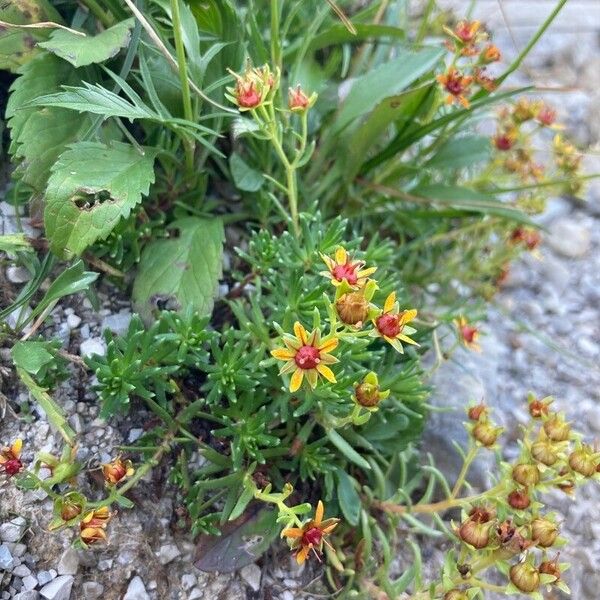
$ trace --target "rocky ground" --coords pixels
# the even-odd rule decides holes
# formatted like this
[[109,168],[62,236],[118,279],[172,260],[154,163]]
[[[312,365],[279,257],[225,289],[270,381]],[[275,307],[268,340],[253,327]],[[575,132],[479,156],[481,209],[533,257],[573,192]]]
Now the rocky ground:
[[[554,198],[540,221],[548,230],[539,260],[529,255],[514,267],[504,289],[490,310],[481,355],[464,354],[443,366],[437,376],[438,398],[457,398],[456,411],[437,414],[430,424],[428,446],[450,473],[456,465],[438,433],[443,429],[447,437],[460,438],[464,400],[486,398],[506,426],[508,438],[516,436],[518,424],[525,419],[525,396],[528,390],[556,397],[556,402],[592,442],[600,432],[600,184],[589,184],[586,203]],[[242,598],[292,600],[303,597],[297,590],[311,581],[311,572],[300,572],[282,556],[279,568],[267,573],[254,564],[236,575],[207,575],[192,567],[193,545],[174,525],[174,500],[161,479],[149,478],[135,498],[139,508],[113,520],[107,547],[89,552],[72,551],[68,537],[43,531],[52,503],[40,493],[22,492],[0,482],[0,600],[92,600],[99,598],[110,600],[230,600]],[[570,2],[588,11],[588,20],[573,8],[542,43],[514,83],[521,84],[533,71],[537,83],[562,90],[546,94],[582,145],[599,143],[598,95],[600,72],[599,26],[592,27],[597,2]],[[600,529],[595,486],[582,489],[576,503],[559,494],[548,499],[564,520],[563,530],[571,542],[560,555],[574,566],[565,576],[577,600],[596,600],[600,586]],[[117,425],[99,420],[93,392],[85,374],[74,365],[75,386],[65,386],[58,391],[58,399],[70,417],[71,426],[81,435],[79,458],[93,465],[109,459],[116,445],[132,443],[142,434],[147,414],[137,410]],[[100,334],[105,327],[122,333],[131,318],[130,307],[110,290],[100,289],[101,310],[96,313],[85,299],[73,299],[54,310],[50,327],[58,333],[69,351],[80,356],[106,350]],[[3,387],[9,403],[0,395],[0,441],[23,436],[27,461],[39,450],[54,451],[58,442],[41,412],[25,393]],[[496,43],[513,55],[553,3],[505,2],[509,19],[522,25],[507,30],[497,4],[483,1],[480,9],[497,32]],[[5,233],[15,226],[14,212],[4,202],[0,207]],[[600,172],[599,147],[592,147],[587,158],[589,172]],[[5,273],[9,284],[17,287],[23,283],[23,272],[9,268]],[[477,466],[472,477],[476,483],[487,476],[486,464]],[[3,353],[0,369],[7,369],[11,359]],[[429,550],[433,564],[438,551],[434,545]],[[21,407],[18,417],[12,410]]]

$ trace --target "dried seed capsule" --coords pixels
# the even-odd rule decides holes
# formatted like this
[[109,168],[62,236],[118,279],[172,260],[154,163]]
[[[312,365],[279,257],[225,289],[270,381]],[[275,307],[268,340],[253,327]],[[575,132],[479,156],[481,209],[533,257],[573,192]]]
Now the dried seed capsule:
[[537,542],[538,546],[545,548],[551,547],[555,542],[559,532],[556,523],[548,519],[542,518],[536,518],[531,522],[532,539]]
[[528,487],[537,485],[540,480],[540,473],[538,467],[532,464],[518,464],[513,467],[512,474],[513,480],[522,485]]
[[540,576],[538,570],[532,565],[528,563],[521,563],[512,566],[510,570],[510,580],[519,590],[528,593],[536,591],[539,587],[540,583]]
[[542,574],[551,575],[555,577],[557,582],[560,578],[561,574],[559,564],[557,559],[551,561],[543,561],[540,565],[538,571]]
[[534,459],[549,467],[555,464],[558,459],[558,454],[551,440],[543,439],[544,440],[539,440],[532,444],[531,453]]
[[345,324],[356,325],[365,321],[368,317],[369,303],[362,292],[352,292],[343,295],[337,300],[336,305],[337,312],[340,318]]
[[510,506],[515,509],[519,510],[523,510],[527,508],[530,504],[530,500],[529,496],[526,491],[518,490],[514,490],[509,494],[507,499]]
[[565,441],[569,439],[571,434],[571,429],[568,423],[563,418],[558,415],[555,415],[545,422],[543,427],[545,432],[550,439],[554,441]]
[[457,589],[455,589],[448,591],[444,596],[444,600],[468,600],[468,597],[466,593]]
[[501,428],[495,426],[489,422],[485,421],[480,421],[473,427],[472,434],[475,439],[484,446],[489,448],[496,443],[498,436],[501,431]]
[[591,477],[596,473],[596,469],[598,465],[598,461],[593,452],[588,446],[584,446],[577,450],[573,451],[569,457],[569,465],[572,470],[586,477]]
[[458,533],[459,537],[465,542],[477,549],[483,549],[489,544],[490,538],[490,532],[493,522],[483,523],[475,521],[469,518],[460,526]]
[[489,409],[485,404],[481,403],[478,405],[470,407],[468,411],[468,415],[469,419],[475,421],[479,421],[481,417],[485,415]]

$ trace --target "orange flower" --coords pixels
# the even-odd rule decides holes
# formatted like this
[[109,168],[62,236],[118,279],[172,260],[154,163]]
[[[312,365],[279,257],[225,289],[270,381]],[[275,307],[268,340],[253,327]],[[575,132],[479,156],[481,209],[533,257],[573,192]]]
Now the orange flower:
[[366,284],[368,277],[376,271],[378,267],[371,267],[364,270],[365,262],[359,260],[355,261],[351,260],[346,250],[342,247],[338,247],[335,252],[334,259],[321,253],[321,257],[329,270],[321,272],[321,275],[330,278],[334,286],[339,286],[345,281],[353,290],[362,287]]
[[8,476],[13,476],[19,473],[23,468],[23,464],[20,458],[22,447],[22,440],[17,438],[10,447],[4,447],[0,449],[0,466]]
[[535,119],[542,125],[550,127],[555,123],[557,114],[556,110],[553,109],[547,105],[543,105],[540,109]]
[[495,90],[497,86],[496,80],[492,77],[488,75],[485,69],[475,68],[474,71],[474,82],[482,88],[489,92],[491,92]]
[[80,537],[84,544],[89,545],[106,540],[107,536],[105,531],[108,523],[112,516],[107,507],[102,507],[90,512],[84,517],[80,523]]
[[132,465],[131,460],[123,461],[120,457],[116,457],[112,462],[102,465],[102,469],[105,481],[113,485],[117,484],[122,480],[134,474],[135,470]]
[[319,553],[322,553],[323,543],[331,547],[325,538],[333,531],[339,522],[339,519],[333,518],[323,520],[324,512],[324,506],[322,501],[319,501],[316,509],[314,518],[306,523],[301,527],[288,528],[282,531],[282,536],[291,540],[291,548],[297,550],[295,556],[298,564],[303,564],[306,560],[311,550],[313,551],[318,560],[320,560]]
[[494,144],[497,149],[504,152],[510,150],[514,145],[517,139],[518,135],[517,129],[513,126],[510,126],[502,131],[497,132],[493,139]]
[[315,92],[308,97],[299,84],[295,89],[289,87],[288,94],[288,107],[292,112],[299,113],[303,113],[313,106],[317,99],[317,95]]
[[466,319],[462,316],[454,321],[458,331],[460,341],[462,342],[464,346],[472,350],[479,351],[482,350],[477,342],[480,333],[477,327],[470,325]]
[[491,44],[484,49],[481,55],[481,60],[486,63],[490,63],[499,61],[501,57],[500,51],[495,45]]
[[330,383],[336,383],[335,377],[328,365],[338,362],[336,358],[328,354],[338,346],[339,340],[334,337],[329,337],[322,341],[320,331],[315,328],[309,335],[301,323],[297,322],[293,325],[295,335],[285,334],[282,339],[286,347],[272,350],[271,355],[277,359],[287,362],[280,370],[280,374],[292,373],[289,388],[290,392],[295,392],[300,388],[305,374],[311,388],[315,389],[320,374]]
[[515,244],[521,243],[526,246],[527,249],[531,251],[535,250],[539,245],[541,241],[541,236],[538,230],[533,228],[521,227],[517,227],[511,234],[510,241]]
[[446,103],[450,104],[456,101],[466,108],[470,106],[469,102],[465,94],[469,93],[469,88],[473,80],[473,77],[464,75],[454,67],[450,67],[446,73],[436,77],[438,81],[448,93],[446,100]]
[[402,342],[418,346],[418,344],[406,334],[416,333],[416,329],[406,325],[417,316],[417,310],[415,309],[400,311],[398,303],[396,303],[396,294],[392,291],[385,300],[383,311],[373,321],[375,327],[371,334],[374,337],[381,337],[390,344],[400,353],[404,353]]
[[251,110],[257,108],[267,101],[270,93],[277,87],[279,79],[279,74],[277,70],[273,74],[267,64],[262,67],[254,68],[248,66],[242,75],[236,73],[230,70],[229,71],[236,79],[235,87],[227,87],[226,97],[237,106],[240,112]]

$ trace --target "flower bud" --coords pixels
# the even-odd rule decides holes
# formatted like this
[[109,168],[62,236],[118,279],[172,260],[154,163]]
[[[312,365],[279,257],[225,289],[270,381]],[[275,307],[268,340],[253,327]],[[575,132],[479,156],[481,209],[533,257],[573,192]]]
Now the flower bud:
[[[575,488],[575,483],[571,477],[557,484],[558,488],[568,495],[572,495]],[[562,469],[559,473],[560,476],[563,477],[569,474],[569,471],[566,469]]]
[[484,446],[489,448],[495,444],[502,429],[493,425],[493,424],[487,421],[480,421],[473,427],[472,434],[475,439]]
[[596,473],[596,469],[598,465],[598,460],[589,446],[583,446],[583,447],[572,452],[568,459],[569,465],[572,470],[586,477],[591,477]]
[[490,531],[493,524],[492,522],[477,522],[470,518],[469,517],[460,527],[458,533],[459,537],[465,542],[477,549],[483,549],[489,544],[490,538]]
[[532,444],[531,453],[534,459],[547,466],[552,466],[558,459],[558,454],[552,442],[547,439],[541,439]]
[[376,373],[370,372],[365,377],[361,383],[355,385],[355,394],[354,396],[358,404],[366,408],[372,408],[377,406],[379,402],[389,396],[389,390],[381,391]]
[[553,399],[549,397],[541,400],[537,399],[533,394],[530,394],[528,401],[528,406],[529,412],[532,418],[540,418],[549,414],[549,407]]
[[367,319],[369,310],[369,303],[362,292],[352,292],[343,295],[337,300],[336,305],[337,312],[340,318],[345,324],[356,325],[363,322]]
[[469,419],[475,421],[479,421],[481,417],[485,415],[489,409],[483,402],[478,405],[470,407],[468,411],[468,415]]
[[530,593],[535,591],[539,588],[540,582],[540,576],[538,570],[531,564],[524,562],[512,566],[510,570],[510,580],[519,590],[526,593]]
[[292,112],[303,113],[313,106],[317,98],[317,94],[313,93],[309,98],[299,84],[295,89],[289,87],[288,96],[288,107]]
[[65,500],[62,504],[60,514],[61,518],[65,521],[69,521],[75,518],[80,515],[83,509],[82,505],[76,502],[68,500]]
[[513,480],[526,487],[538,485],[540,479],[540,473],[538,467],[532,464],[518,464],[513,467],[512,474]]
[[507,497],[508,502],[511,507],[518,510],[523,510],[527,508],[530,504],[530,499],[528,494],[526,491],[518,490],[513,490]]
[[563,418],[558,415],[555,415],[545,422],[543,427],[545,432],[550,439],[554,441],[565,441],[569,439],[571,434],[571,429],[568,423]]
[[552,546],[558,536],[558,526],[552,521],[545,518],[536,518],[531,522],[532,538],[540,547],[547,548]]
[[444,600],[469,600],[467,594],[464,592],[457,589],[455,589],[448,591],[444,596]]

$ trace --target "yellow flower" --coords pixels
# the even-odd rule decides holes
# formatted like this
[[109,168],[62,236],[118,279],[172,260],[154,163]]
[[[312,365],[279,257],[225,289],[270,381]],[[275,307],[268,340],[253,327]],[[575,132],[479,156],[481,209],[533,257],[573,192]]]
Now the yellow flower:
[[330,278],[334,286],[339,286],[345,281],[353,290],[364,286],[367,282],[367,278],[377,270],[377,266],[364,269],[365,261],[355,261],[351,260],[346,250],[342,247],[338,247],[335,252],[334,258],[328,256],[321,253],[321,257],[329,270],[320,273],[324,276]]
[[10,447],[6,447],[0,448],[0,466],[8,476],[13,476],[19,473],[23,468],[23,464],[20,458],[22,447],[22,439],[18,439],[14,441]]
[[105,541],[107,537],[105,530],[112,515],[109,511],[108,507],[105,506],[90,512],[84,517],[80,523],[80,538],[84,544],[89,545],[102,541]]
[[396,349],[399,353],[403,353],[402,341],[406,343],[418,346],[419,344],[405,334],[413,334],[417,330],[405,324],[415,319],[417,315],[417,309],[399,311],[399,306],[396,302],[396,294],[393,292],[388,295],[385,301],[382,313],[373,320],[375,327],[371,334],[374,337],[382,337]]
[[315,389],[319,374],[332,383],[337,383],[334,374],[327,365],[335,363],[339,361],[329,353],[337,347],[339,340],[334,337],[329,337],[322,341],[320,332],[317,328],[309,334],[300,323],[296,322],[294,326],[294,335],[286,334],[282,338],[286,347],[272,350],[271,355],[277,359],[286,361],[279,374],[293,373],[290,381],[289,392],[295,392],[300,388],[305,374],[311,388]]
[[466,347],[475,351],[481,351],[481,348],[477,342],[480,333],[478,328],[469,324],[467,320],[462,316],[454,320],[455,325],[456,325],[460,341]]
[[322,551],[323,543],[331,547],[325,538],[333,531],[339,522],[339,518],[331,518],[323,521],[324,509],[323,501],[319,501],[316,509],[314,518],[306,523],[301,527],[288,528],[282,531],[282,537],[290,538],[292,549],[296,550],[296,559],[299,564],[303,564],[306,560],[311,550],[314,552],[318,560],[320,560],[319,555]]
[[448,94],[446,98],[446,103],[451,104],[456,101],[465,108],[469,108],[470,104],[466,96],[469,92],[470,85],[473,81],[473,77],[464,75],[454,67],[450,67],[445,74],[441,74],[436,77],[438,81]]

